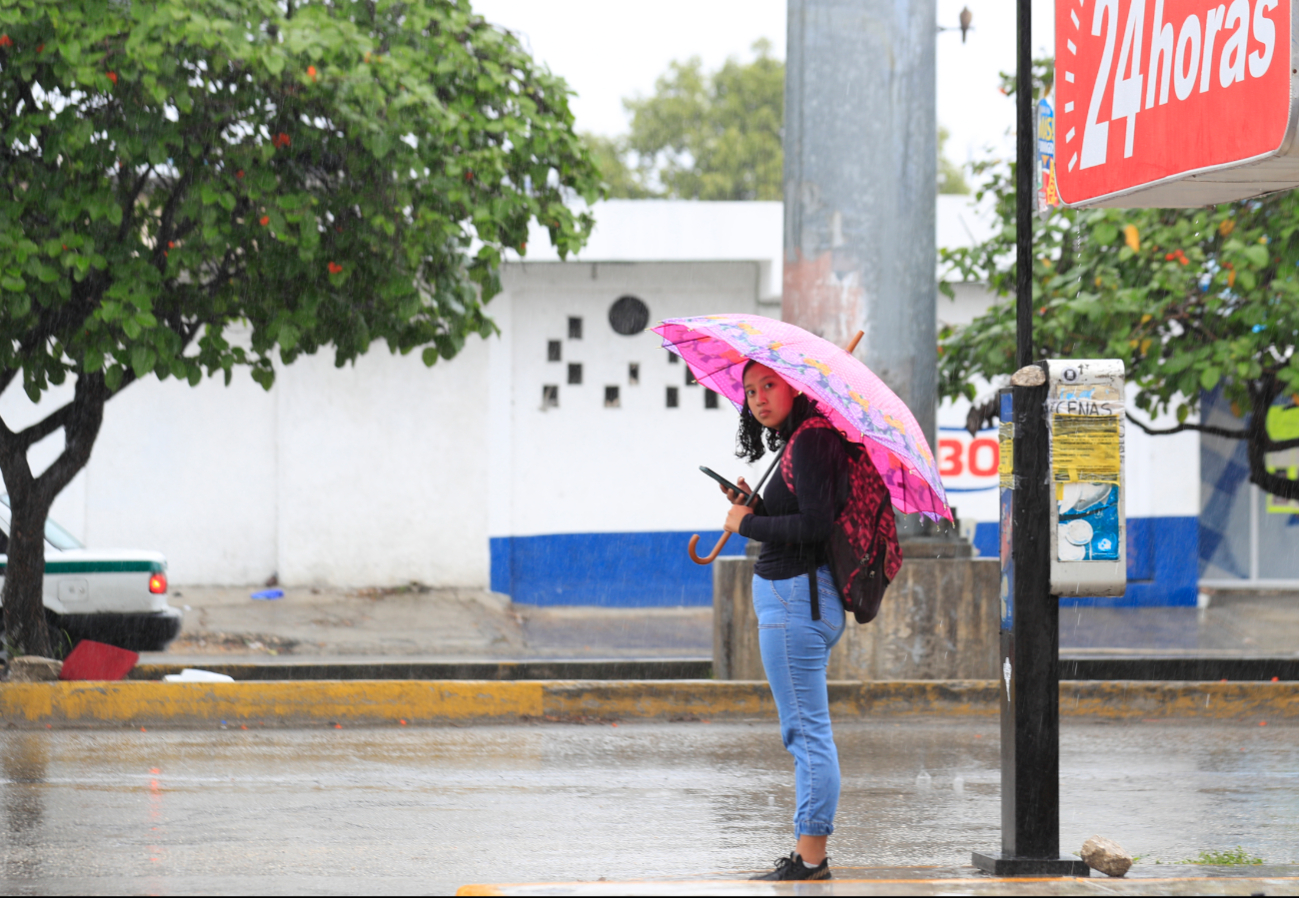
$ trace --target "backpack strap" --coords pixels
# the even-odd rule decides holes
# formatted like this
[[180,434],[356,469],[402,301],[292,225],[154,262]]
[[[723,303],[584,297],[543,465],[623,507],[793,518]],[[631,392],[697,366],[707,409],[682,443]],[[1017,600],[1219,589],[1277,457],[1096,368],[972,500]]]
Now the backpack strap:
[[[791,436],[781,459],[781,474],[790,492],[796,496],[794,484],[792,454],[794,439],[805,430],[823,427],[829,427],[833,429],[833,425],[823,417],[813,416],[799,425]],[[821,621],[821,614],[819,598],[819,586],[817,578],[817,568],[814,563],[807,573],[812,621]]]

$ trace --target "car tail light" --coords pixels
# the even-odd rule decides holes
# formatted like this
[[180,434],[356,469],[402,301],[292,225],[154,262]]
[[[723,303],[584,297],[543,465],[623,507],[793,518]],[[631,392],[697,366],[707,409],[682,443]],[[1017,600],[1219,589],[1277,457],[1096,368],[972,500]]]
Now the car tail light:
[[155,573],[150,577],[149,584],[149,592],[155,594],[165,594],[168,588],[167,579],[165,573]]

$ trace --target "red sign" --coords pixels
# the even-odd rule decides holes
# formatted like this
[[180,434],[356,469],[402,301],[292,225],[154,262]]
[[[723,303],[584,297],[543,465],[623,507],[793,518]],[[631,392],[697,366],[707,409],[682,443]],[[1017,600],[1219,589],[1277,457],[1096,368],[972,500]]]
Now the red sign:
[[[1055,107],[1055,167],[1060,198],[1068,204],[1130,206],[1195,205],[1241,198],[1295,185],[1294,162],[1287,163],[1285,173],[1265,164],[1292,149],[1286,146],[1291,117],[1291,0],[1056,0]],[[1232,171],[1244,163],[1255,163],[1247,175]]]

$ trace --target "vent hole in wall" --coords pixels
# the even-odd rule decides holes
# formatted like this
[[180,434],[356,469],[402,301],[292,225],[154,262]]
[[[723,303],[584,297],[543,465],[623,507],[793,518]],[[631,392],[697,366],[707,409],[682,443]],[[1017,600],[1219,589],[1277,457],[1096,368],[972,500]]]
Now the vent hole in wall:
[[628,381],[629,385],[639,385],[639,363],[629,363],[628,372]]
[[624,295],[616,300],[609,309],[608,318],[611,327],[616,333],[627,336],[635,335],[644,331],[649,321],[649,310],[645,303],[637,297],[629,295]]
[[675,408],[679,407],[679,389],[673,385],[666,388],[666,408]]
[[567,369],[568,374],[567,379],[568,384],[573,385],[578,385],[582,384],[582,363],[569,363]]
[[583,321],[581,317],[568,317],[568,339],[582,339]]
[[719,408],[718,395],[714,390],[707,389],[705,393],[704,402],[705,409],[715,409]]
[[618,386],[605,386],[605,393],[604,404],[606,408],[616,408],[620,407],[620,390]]
[[558,340],[552,340],[547,342],[547,361],[552,362],[557,362],[561,361],[562,355],[562,343]]
[[558,392],[558,385],[543,385],[542,408],[557,408],[559,404]]

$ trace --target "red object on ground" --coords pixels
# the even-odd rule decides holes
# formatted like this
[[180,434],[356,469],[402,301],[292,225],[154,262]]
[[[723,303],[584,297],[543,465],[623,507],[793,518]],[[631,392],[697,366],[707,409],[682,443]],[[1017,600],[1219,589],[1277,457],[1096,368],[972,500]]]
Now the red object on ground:
[[81,640],[64,661],[59,680],[122,680],[136,664],[139,658],[137,653],[106,644],[89,640]]

